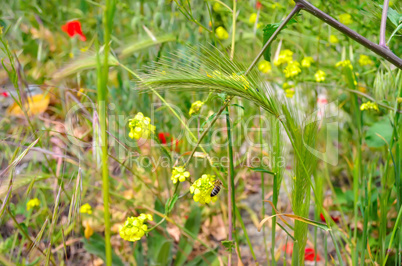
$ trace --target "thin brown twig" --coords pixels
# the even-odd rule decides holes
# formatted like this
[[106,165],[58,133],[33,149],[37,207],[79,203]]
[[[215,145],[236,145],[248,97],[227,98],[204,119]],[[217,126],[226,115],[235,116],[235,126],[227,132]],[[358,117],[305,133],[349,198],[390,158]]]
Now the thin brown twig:
[[375,53],[388,61],[393,64],[400,69],[402,69],[402,59],[396,55],[388,48],[378,44],[374,43],[369,40],[346,26],[333,18],[324,12],[314,6],[310,3],[304,0],[293,0],[297,3],[295,4],[300,6],[300,8],[308,12],[326,23],[344,34]]

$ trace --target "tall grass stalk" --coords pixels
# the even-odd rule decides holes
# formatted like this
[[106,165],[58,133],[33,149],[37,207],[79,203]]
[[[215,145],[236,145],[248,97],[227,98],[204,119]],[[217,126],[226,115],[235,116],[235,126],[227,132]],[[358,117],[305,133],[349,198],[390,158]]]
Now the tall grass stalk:
[[[281,132],[281,125],[279,120],[274,117],[271,117],[270,120],[271,135],[272,139],[271,140],[272,146],[270,154],[272,165],[272,170],[275,174],[273,177],[273,192],[272,201],[276,210],[279,197],[279,193],[283,177],[284,165],[281,164],[283,154],[283,150]],[[277,220],[275,215],[272,219],[271,238],[271,258],[272,262],[271,265],[276,265],[275,254],[276,222]],[[272,215],[277,214],[273,208]]]
[[102,161],[102,188],[104,211],[105,241],[105,245],[106,265],[112,265],[112,251],[110,239],[111,235],[110,226],[111,228],[109,206],[109,180],[108,157],[108,146],[107,123],[106,119],[107,113],[107,100],[108,90],[107,86],[109,73],[109,66],[108,62],[110,50],[111,34],[113,24],[113,20],[116,4],[114,0],[106,0],[106,3],[103,16],[104,53],[103,64],[101,64],[98,53],[98,69],[97,73],[98,87],[98,110],[101,133]]

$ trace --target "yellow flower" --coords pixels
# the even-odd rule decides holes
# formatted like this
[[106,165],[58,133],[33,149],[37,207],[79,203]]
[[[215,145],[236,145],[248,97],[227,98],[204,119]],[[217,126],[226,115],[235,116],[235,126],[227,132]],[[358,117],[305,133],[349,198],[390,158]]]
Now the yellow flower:
[[213,9],[215,12],[219,12],[222,8],[221,4],[217,2],[216,1],[213,5]]
[[291,89],[285,89],[285,96],[288,98],[293,98],[293,97],[295,93],[295,92],[294,88],[289,88]]
[[147,231],[148,229],[147,225],[143,223],[147,220],[152,221],[153,221],[153,217],[149,214],[147,214],[141,213],[140,216],[136,217],[130,217],[126,220],[124,224],[119,230],[120,237],[128,241],[134,242],[142,238]]
[[145,117],[140,111],[134,118],[129,120],[129,126],[130,130],[129,137],[133,139],[138,139],[142,138],[147,139],[151,133],[154,133],[156,127],[149,122],[151,121],[149,117]]
[[249,83],[245,77],[244,75],[239,75],[235,73],[232,73],[232,76],[228,77],[234,80],[238,81],[242,83],[245,90],[247,90],[249,87]]
[[277,66],[278,66],[282,64],[291,62],[293,59],[293,52],[290,50],[288,49],[286,49],[281,51],[278,57],[274,62],[274,65]]
[[280,8],[281,6],[282,5],[276,2],[272,4],[271,7],[273,9]]
[[197,101],[193,103],[192,104],[192,105],[189,111],[189,115],[191,116],[193,114],[197,114],[199,113],[201,108],[204,104],[205,103],[201,101]]
[[27,209],[28,210],[29,210],[35,207],[39,207],[40,206],[40,202],[38,198],[34,198],[34,199],[29,200],[26,205]]
[[330,35],[329,40],[330,43],[334,44],[339,43],[339,39],[334,35]]
[[88,239],[92,236],[94,232],[91,226],[90,225],[89,221],[86,221],[84,225],[85,228],[84,233],[85,238]]
[[317,82],[320,82],[325,81],[326,73],[324,71],[320,70],[318,70],[315,74],[315,78]]
[[83,213],[92,214],[92,209],[91,205],[90,205],[87,203],[83,205],[80,207],[80,213]]
[[353,69],[353,67],[350,61],[351,60],[343,60],[345,61],[341,61],[337,62],[335,66],[338,67],[350,67],[348,68]]
[[360,55],[359,60],[359,64],[362,66],[372,65],[375,63],[366,55],[362,55],[364,54]]
[[250,15],[249,22],[250,24],[254,24],[256,22],[257,18],[257,13],[253,13]]
[[287,78],[291,78],[296,76],[301,73],[300,64],[296,61],[290,61],[286,67],[283,71],[285,73],[285,77]]
[[215,176],[211,175],[204,174],[191,185],[190,189],[190,193],[193,194],[193,198],[195,202],[198,202],[202,204],[208,203],[212,201],[215,202],[217,199],[217,197],[211,197],[210,195],[212,190],[213,190],[215,182]]
[[272,68],[271,63],[265,60],[261,61],[258,65],[258,69],[263,73],[267,73],[271,72]]
[[360,106],[360,110],[362,111],[367,110],[374,110],[378,112],[379,110],[377,103],[374,103],[369,101],[365,103],[364,103]]
[[340,15],[339,16],[339,21],[343,24],[348,25],[353,23],[353,21],[351,15],[347,13],[345,13]]
[[217,39],[224,40],[229,38],[229,35],[227,31],[221,26],[219,26],[215,31],[216,32],[216,36],[219,38]]
[[185,166],[182,166],[178,167],[174,167],[172,173],[171,179],[175,185],[177,182],[178,181],[183,182],[188,178],[190,177],[190,173],[183,167]]
[[301,62],[301,66],[305,68],[309,68],[314,61],[315,60],[311,57],[306,57],[304,58],[303,58]]

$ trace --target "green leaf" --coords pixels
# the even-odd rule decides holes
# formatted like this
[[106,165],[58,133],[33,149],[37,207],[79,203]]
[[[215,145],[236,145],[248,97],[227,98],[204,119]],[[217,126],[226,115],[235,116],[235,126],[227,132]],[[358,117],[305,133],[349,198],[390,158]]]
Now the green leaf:
[[263,168],[255,168],[249,167],[250,170],[257,172],[261,172],[268,173],[275,176],[276,174],[274,172],[267,170]]
[[366,134],[365,140],[368,146],[370,147],[377,148],[386,145],[386,142],[390,143],[392,136],[393,129],[388,119],[382,119],[382,120],[372,125],[369,129]]
[[229,241],[230,240],[224,240],[226,241],[221,241],[221,243],[226,249],[226,251],[231,252],[232,252],[232,250],[235,246],[235,244],[233,240]]
[[[186,229],[190,232],[191,232],[191,235],[198,235],[200,229],[201,223],[201,211],[198,205],[194,204],[192,207],[189,217],[186,221],[185,226]],[[175,265],[183,265],[187,259],[188,256],[191,252],[193,248],[194,243],[195,242],[188,239],[189,238],[182,237],[179,242],[179,246],[174,266]]]
[[171,265],[171,260],[172,258],[171,253],[171,249],[172,243],[173,242],[165,240],[167,241],[163,242],[159,250],[159,253],[157,259],[157,265]]
[[144,260],[144,256],[143,254],[144,252],[141,241],[137,241],[135,244],[134,255],[135,260],[138,266],[144,266],[145,264]]
[[[263,45],[267,44],[266,43],[270,38],[282,22],[278,23],[274,23],[268,24],[263,28]],[[263,55],[265,60],[270,62],[271,60],[271,46],[270,46],[265,50]],[[289,25],[293,24],[297,22],[295,19],[291,19],[288,23],[287,25]],[[286,27],[286,26],[282,28],[285,29]]]
[[[104,261],[106,261],[105,248],[105,241],[103,237],[102,237],[98,234],[93,234],[89,240],[88,240],[84,238],[83,240],[84,244],[84,248],[87,252],[92,254],[100,258]],[[115,254],[113,250],[112,251],[112,265],[120,265],[124,266],[124,264],[119,257]]]
[[[211,251],[210,251],[196,257],[185,265],[188,266],[204,266],[219,265],[219,263],[213,263],[217,261],[217,256]],[[216,250],[217,252],[217,249]]]
[[[387,16],[388,18],[394,25],[396,27],[400,24],[402,23],[402,15],[400,14],[395,10],[390,7],[388,7],[388,11]],[[383,5],[378,5],[382,8],[383,8]]]
[[242,109],[244,110],[246,109],[242,106],[238,104],[232,104],[229,106],[234,106]]
[[175,204],[178,199],[178,194],[174,194],[172,198],[169,198],[165,205],[165,214],[169,214],[172,210]]

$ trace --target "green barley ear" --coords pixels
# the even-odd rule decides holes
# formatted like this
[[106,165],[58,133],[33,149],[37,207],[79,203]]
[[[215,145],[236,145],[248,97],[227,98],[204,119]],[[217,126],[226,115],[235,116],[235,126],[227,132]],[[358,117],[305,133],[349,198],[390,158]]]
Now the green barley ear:
[[[285,127],[288,131],[288,135],[291,141],[296,153],[294,160],[294,175],[292,181],[292,207],[295,214],[302,217],[308,218],[310,204],[311,186],[312,182],[311,180],[316,161],[316,157],[307,149],[315,146],[317,131],[317,126],[316,122],[305,124],[301,120],[296,112],[287,105],[283,105],[283,110],[285,122]],[[298,256],[293,256],[293,265],[304,265],[304,252],[307,239],[308,225],[299,221],[295,221],[294,234],[295,239],[298,241]]]
[[205,47],[193,48],[189,47],[186,53],[180,51],[163,58],[157,63],[155,68],[147,69],[147,73],[141,75],[142,83],[145,90],[153,89],[164,90],[172,90],[211,91],[229,94],[227,95],[238,96],[247,99],[253,102],[275,116],[279,116],[279,102],[276,98],[274,92],[264,84],[263,80],[257,70],[253,70],[245,76],[244,73],[248,66],[237,60],[231,61],[228,55],[219,51],[213,47],[209,48]]

